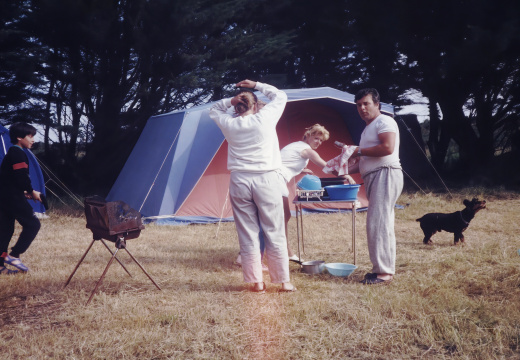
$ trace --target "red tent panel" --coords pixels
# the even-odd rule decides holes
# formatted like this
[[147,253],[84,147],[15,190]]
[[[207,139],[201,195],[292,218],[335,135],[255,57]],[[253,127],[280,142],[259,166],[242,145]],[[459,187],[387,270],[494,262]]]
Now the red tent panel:
[[[330,139],[322,144],[318,150],[321,157],[326,161],[340,154],[340,149],[333,145],[335,140],[348,144],[353,143],[346,125],[340,115],[331,108],[312,101],[296,101],[288,103],[277,127],[280,148],[292,142],[302,139],[306,128],[318,123],[324,126],[330,133]],[[227,167],[227,144],[225,140],[203,175],[176,215],[181,216],[198,216],[202,214],[219,218],[232,217],[231,205],[228,198],[229,174]],[[329,208],[338,209],[351,209],[350,204],[339,204],[322,203],[307,206],[307,208],[325,209]],[[308,168],[321,178],[334,176],[330,174],[324,174],[318,166],[309,161]],[[296,184],[303,175],[299,175],[289,183],[290,199],[295,199],[296,190]],[[358,197],[363,207],[368,206],[364,186],[361,186]],[[352,174],[357,183],[362,183],[360,174]],[[294,210],[292,203],[290,208]]]
[[215,155],[209,166],[177,213],[176,216],[200,216],[201,214],[218,218],[232,217],[232,212],[231,205],[227,196],[228,192],[230,175],[227,169],[227,153],[228,149],[227,142],[225,141]]

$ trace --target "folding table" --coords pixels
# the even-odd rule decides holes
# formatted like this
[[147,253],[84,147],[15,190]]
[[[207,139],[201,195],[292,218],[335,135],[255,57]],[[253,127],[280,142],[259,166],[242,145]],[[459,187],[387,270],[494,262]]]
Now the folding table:
[[356,216],[358,201],[357,199],[353,200],[320,200],[318,199],[300,200],[297,195],[293,201],[296,209],[297,230],[298,250],[298,256],[301,260],[300,249],[300,232],[303,251],[305,254],[303,223],[303,209],[306,205],[310,205],[318,203],[325,203],[329,204],[334,203],[342,204],[347,203],[352,203],[352,241],[353,263],[355,266],[356,262],[356,241],[355,237],[356,229]]

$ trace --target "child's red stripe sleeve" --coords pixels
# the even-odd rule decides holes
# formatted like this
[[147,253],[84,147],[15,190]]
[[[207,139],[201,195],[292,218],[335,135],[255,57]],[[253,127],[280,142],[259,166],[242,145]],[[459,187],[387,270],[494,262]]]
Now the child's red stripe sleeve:
[[20,170],[18,169],[28,168],[28,164],[24,162],[19,163],[13,164],[13,170]]

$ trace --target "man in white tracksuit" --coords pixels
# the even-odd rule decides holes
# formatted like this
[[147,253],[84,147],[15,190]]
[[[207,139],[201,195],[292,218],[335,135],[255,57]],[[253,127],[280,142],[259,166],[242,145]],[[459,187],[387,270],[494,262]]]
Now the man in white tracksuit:
[[[256,89],[266,95],[270,102],[258,110],[258,100],[252,92],[244,91],[234,97],[218,101],[210,110],[210,116],[222,131],[228,143],[228,169],[231,173],[229,192],[238,235],[244,280],[249,283],[255,283],[252,291],[261,293],[265,292],[266,287],[263,281],[259,233],[263,229],[265,240],[265,254],[272,283],[282,283],[281,291],[293,291],[297,289],[290,283],[288,254],[285,234],[282,192],[285,183],[280,171],[282,165],[276,126],[284,110],[287,100],[286,94],[273,86],[259,82],[245,80],[236,84],[237,87]],[[235,114],[228,112],[234,106]]]

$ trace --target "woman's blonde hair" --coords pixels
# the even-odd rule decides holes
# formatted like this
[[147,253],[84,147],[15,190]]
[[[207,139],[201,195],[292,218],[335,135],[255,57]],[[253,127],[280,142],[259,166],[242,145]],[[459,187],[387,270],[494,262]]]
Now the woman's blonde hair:
[[328,140],[330,135],[328,130],[325,129],[325,127],[319,124],[315,124],[315,125],[305,129],[306,130],[303,137],[303,140],[305,140],[309,137],[319,135],[321,135],[324,141]]

